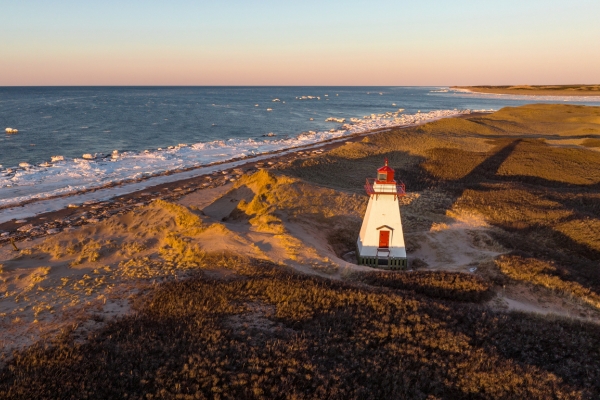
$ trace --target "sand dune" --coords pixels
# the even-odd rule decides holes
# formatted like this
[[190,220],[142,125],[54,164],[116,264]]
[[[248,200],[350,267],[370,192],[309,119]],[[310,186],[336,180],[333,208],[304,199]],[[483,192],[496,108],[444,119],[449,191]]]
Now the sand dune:
[[[160,200],[106,220],[30,242],[18,253],[10,252],[5,245],[0,255],[3,268],[0,292],[5,293],[0,304],[3,317],[1,338],[4,354],[79,323],[82,336],[102,322],[88,323],[95,318],[100,320],[130,312],[127,300],[150,285],[183,277],[197,270],[218,271],[223,268],[209,264],[209,254],[226,252],[282,264],[304,273],[341,279],[357,271],[369,271],[367,267],[355,265],[351,246],[342,243],[352,243],[366,206],[366,197],[311,185],[298,179],[261,170],[253,175],[245,175],[234,184],[200,191],[184,196],[176,204]],[[480,215],[450,211],[446,214],[430,213],[433,204],[442,200],[434,193],[425,192],[404,197],[402,206],[409,256],[415,267],[437,270],[467,271],[474,266],[490,261],[506,251],[487,234],[491,228]]]

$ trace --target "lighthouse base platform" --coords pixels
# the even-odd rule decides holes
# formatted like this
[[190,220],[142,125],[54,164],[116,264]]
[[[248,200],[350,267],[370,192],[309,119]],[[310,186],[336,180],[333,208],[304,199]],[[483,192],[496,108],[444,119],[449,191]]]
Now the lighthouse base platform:
[[406,270],[408,265],[406,257],[391,257],[386,249],[378,249],[376,256],[366,256],[361,255],[357,245],[357,252],[356,250],[358,264],[380,269],[387,270]]

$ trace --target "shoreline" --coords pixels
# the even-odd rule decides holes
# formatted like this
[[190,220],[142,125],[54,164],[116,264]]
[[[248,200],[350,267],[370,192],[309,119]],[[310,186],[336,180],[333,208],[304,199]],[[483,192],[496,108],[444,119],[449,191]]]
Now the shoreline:
[[[256,149],[238,148],[237,144],[220,146],[230,141],[218,141],[170,146],[168,151],[176,151],[162,161],[168,161],[163,165],[144,162],[140,166],[136,160],[140,154],[152,154],[150,161],[167,149],[147,150],[130,154],[124,158],[118,157],[116,166],[105,162],[106,157],[97,158],[89,161],[78,158],[64,160],[65,164],[57,164],[63,171],[55,170],[53,165],[26,165],[6,168],[3,172],[4,176],[0,192],[4,191],[0,197],[0,210],[39,201],[60,198],[102,189],[130,184],[169,175],[236,161],[263,157],[289,150],[306,148],[333,140],[338,140],[358,134],[373,132],[381,129],[412,125],[472,112],[477,110],[459,110],[455,109],[433,110],[426,113],[400,114],[403,110],[374,114],[360,118],[351,118],[351,124],[347,124],[343,120],[341,127],[323,131],[310,131],[300,133],[296,136],[272,142],[264,141],[257,145],[265,147],[255,154]],[[78,176],[81,163],[97,170],[97,174]],[[56,183],[56,177],[65,174],[69,176],[73,172],[76,176],[75,180],[63,179]],[[11,174],[17,174],[22,168],[24,172],[17,183],[12,182]],[[216,144],[222,154],[215,155],[210,145]],[[209,145],[208,153],[205,153],[204,145]],[[189,149],[196,149],[190,158]],[[250,141],[253,146],[254,140],[250,138],[243,141]],[[202,164],[197,164],[201,159],[206,159]],[[101,180],[97,180],[98,173]]]
[[[76,196],[103,190],[124,186],[131,186],[137,183],[146,182],[173,175],[188,173],[196,170],[217,168],[230,164],[232,165],[228,168],[236,167],[239,162],[251,163],[255,161],[271,158],[272,156],[290,152],[294,152],[311,149],[326,144],[351,138],[355,136],[362,136],[382,131],[389,128],[372,129],[366,132],[361,132],[348,135],[341,138],[333,138],[307,145],[288,148],[251,156],[243,157],[236,157],[227,160],[214,162],[204,165],[195,166],[165,171],[143,177],[130,179],[126,179],[116,182],[110,182],[104,185],[77,190],[72,192],[44,197],[36,197],[28,199],[17,204],[0,205],[0,213],[6,209],[21,207],[29,204]],[[215,171],[210,171],[205,174],[209,174]],[[181,180],[190,179],[188,178],[182,178]],[[157,183],[155,186],[161,183]]]
[[[337,132],[345,132],[340,135],[316,142],[278,149],[255,155],[235,157],[202,165],[197,165],[158,172],[153,174],[135,178],[124,178],[123,180],[108,182],[104,184],[74,190],[64,193],[41,192],[30,196],[13,196],[14,201],[7,204],[1,204],[7,200],[0,201],[0,224],[5,222],[3,216],[7,209],[16,209],[29,204],[70,197],[75,197],[83,194],[106,190],[113,188],[121,194],[126,193],[117,189],[123,187],[130,187],[143,182],[158,181],[153,184],[160,184],[172,179],[167,176],[177,175],[184,179],[199,175],[193,172],[205,169],[210,170],[206,173],[212,173],[215,167],[224,166],[230,163],[234,167],[247,162],[258,161],[279,154],[310,149],[328,143],[345,140],[356,136],[373,134],[385,129],[397,128],[414,126],[444,118],[449,118],[481,112],[481,110],[440,110],[405,116],[411,121],[407,122],[397,123],[393,120],[384,118],[372,119]],[[453,113],[449,115],[435,115],[429,118],[426,117],[420,120],[418,116],[427,116],[432,113]],[[184,176],[179,174],[187,174],[191,176]],[[367,125],[375,125],[370,127]],[[83,201],[92,199],[84,199]]]
[[485,94],[508,95],[539,96],[573,97],[590,97],[597,98],[600,102],[600,91],[596,91],[590,92],[565,89],[558,89],[554,90],[550,89],[532,89],[518,88],[510,89],[512,88],[490,87],[468,86],[450,86],[449,88],[453,90],[458,90],[470,93],[481,93]]
[[[75,207],[62,207],[54,210],[28,216],[21,215],[19,219],[13,218],[0,223],[0,231],[9,232],[9,235],[0,237],[0,247],[12,240],[17,242],[31,238],[36,238],[57,233],[72,226],[77,226],[98,222],[115,214],[129,211],[133,208],[147,204],[157,199],[172,201],[196,191],[222,186],[236,180],[243,174],[252,173],[261,169],[275,169],[296,159],[309,157],[360,139],[371,134],[390,130],[386,128],[371,132],[358,134],[335,140],[320,143],[309,148],[304,147],[285,150],[261,156],[235,161],[229,160],[209,166],[198,167],[176,173],[166,173],[156,178],[166,177],[176,175],[178,179],[154,184],[150,183],[152,178],[144,179],[139,182],[113,186],[126,186],[131,189],[136,183],[147,184],[140,188],[123,192],[102,200],[89,200],[79,204]],[[112,186],[98,189],[90,189],[84,192],[79,192],[47,199],[33,200],[28,204],[4,208],[12,210],[32,204],[61,199],[72,199],[86,194],[114,188]],[[92,218],[75,221],[70,218],[91,213]],[[187,172],[198,172],[207,169],[195,176],[181,176]],[[31,225],[28,231],[17,230]],[[57,219],[62,221],[57,223]]]
[[[224,185],[238,179],[241,175],[254,172],[260,169],[275,169],[296,159],[307,158],[349,143],[361,140],[367,136],[393,129],[405,129],[442,119],[438,118],[414,124],[391,127],[384,127],[312,144],[241,159],[224,161],[205,166],[194,167],[178,172],[168,171],[158,176],[143,178],[128,183],[114,184],[43,199],[33,199],[25,204],[5,206],[0,209],[0,239],[0,247],[12,240],[16,242],[51,235],[72,227],[97,222],[118,213],[128,211],[138,206],[145,205],[156,199],[173,200],[195,191]],[[451,116],[445,118],[463,118],[489,114],[488,112],[471,112]],[[34,205],[44,205],[51,202],[52,210],[46,210],[42,207],[35,209]],[[86,200],[85,195],[98,193]],[[77,203],[77,207],[68,207],[72,203]],[[27,210],[23,210],[28,206],[32,206]]]

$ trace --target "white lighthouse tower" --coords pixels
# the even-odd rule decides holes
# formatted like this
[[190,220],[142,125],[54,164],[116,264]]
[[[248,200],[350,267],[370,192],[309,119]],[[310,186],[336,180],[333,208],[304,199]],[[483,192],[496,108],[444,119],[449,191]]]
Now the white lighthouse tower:
[[387,165],[389,160],[385,159],[385,165],[377,170],[377,178],[367,178],[365,188],[367,193],[370,197],[365,215],[357,242],[358,253],[357,255],[359,264],[385,269],[403,269],[407,267],[406,252],[399,206],[399,198],[405,195],[405,185],[401,182],[397,183],[394,179],[394,170]]

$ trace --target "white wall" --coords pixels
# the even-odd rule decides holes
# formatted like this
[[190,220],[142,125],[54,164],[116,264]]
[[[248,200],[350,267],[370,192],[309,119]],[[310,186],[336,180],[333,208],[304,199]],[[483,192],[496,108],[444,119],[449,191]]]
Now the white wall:
[[[360,255],[363,257],[375,257],[377,253],[377,249],[379,245],[379,232],[378,228],[382,226],[388,226],[393,229],[381,228],[390,230],[390,256],[396,258],[406,258],[406,253],[398,199],[393,195],[387,194],[381,195],[371,195],[367,208],[357,243]],[[374,189],[376,190],[384,188],[389,191],[388,185],[379,185],[375,184]],[[380,256],[387,256],[387,253],[380,253]]]

